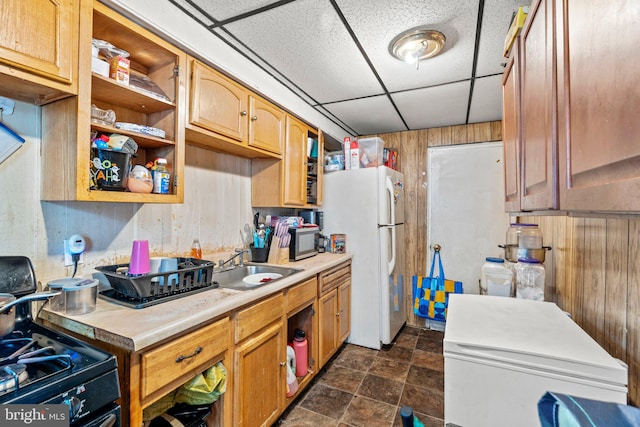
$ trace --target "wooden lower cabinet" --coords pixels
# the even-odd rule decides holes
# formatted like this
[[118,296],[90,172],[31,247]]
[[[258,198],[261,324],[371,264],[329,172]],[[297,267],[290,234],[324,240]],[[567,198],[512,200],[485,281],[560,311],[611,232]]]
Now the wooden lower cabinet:
[[234,352],[234,397],[233,426],[248,427],[270,425],[275,422],[284,409],[286,376],[286,342],[285,325],[283,320],[284,310],[284,296],[280,293],[236,313],[236,344]]
[[319,369],[331,358],[346,339],[350,332],[350,301],[351,279],[349,262],[320,275],[320,280],[319,284],[320,296],[318,305],[319,309]]

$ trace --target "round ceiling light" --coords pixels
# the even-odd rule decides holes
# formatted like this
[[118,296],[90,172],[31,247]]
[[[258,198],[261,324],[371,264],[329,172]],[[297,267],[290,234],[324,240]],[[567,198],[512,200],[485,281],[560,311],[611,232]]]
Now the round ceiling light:
[[436,56],[441,52],[444,47],[446,39],[444,35],[439,31],[424,29],[412,29],[404,32],[395,37],[391,42],[389,46],[389,51],[391,55],[400,60],[410,63],[415,63],[418,61]]

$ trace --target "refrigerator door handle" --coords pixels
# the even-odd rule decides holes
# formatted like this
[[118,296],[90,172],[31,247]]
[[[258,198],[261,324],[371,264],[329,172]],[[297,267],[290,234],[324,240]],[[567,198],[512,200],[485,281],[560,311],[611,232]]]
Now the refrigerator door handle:
[[396,224],[395,217],[395,202],[394,204],[395,196],[395,189],[390,177],[386,176],[386,189],[388,196],[388,203],[390,216],[389,221],[390,224]]
[[394,226],[390,227],[391,235],[391,257],[388,263],[388,271],[390,275],[391,275],[394,270],[396,262],[396,228],[397,227]]

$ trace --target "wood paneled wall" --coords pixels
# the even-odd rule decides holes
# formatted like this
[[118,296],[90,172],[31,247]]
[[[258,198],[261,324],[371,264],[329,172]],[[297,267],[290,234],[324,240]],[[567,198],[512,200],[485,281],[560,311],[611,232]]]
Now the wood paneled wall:
[[[552,247],[545,259],[546,279],[545,299],[556,302],[562,309],[569,312],[580,326],[613,356],[629,365],[629,400],[632,405],[640,407],[640,218],[599,215],[586,217],[560,215],[550,216],[527,216],[525,221],[539,224],[544,236],[544,245]],[[501,121],[469,125],[455,126],[414,131],[374,135],[383,138],[386,146],[397,148],[399,156],[399,170],[404,173],[406,193],[406,235],[407,271],[409,275],[425,275],[427,262],[430,253],[426,245],[426,219],[427,191],[426,187],[427,147],[502,140]],[[408,323],[422,327],[425,321],[414,316],[411,305],[411,296],[407,295],[407,304],[410,309]]]
[[526,222],[538,223],[543,233],[544,244],[552,247],[545,260],[546,276],[545,300],[556,302],[560,307],[571,314],[574,320],[610,354],[629,365],[629,401],[634,406],[640,406],[640,218],[627,218],[602,215],[598,217],[558,216],[526,216]]

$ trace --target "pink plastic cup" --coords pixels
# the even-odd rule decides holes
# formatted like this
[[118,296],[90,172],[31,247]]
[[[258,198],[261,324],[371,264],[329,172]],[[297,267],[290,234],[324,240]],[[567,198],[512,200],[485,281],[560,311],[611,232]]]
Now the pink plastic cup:
[[149,247],[147,240],[133,240],[133,246],[130,261],[128,274],[133,275],[137,275],[148,274],[151,270],[150,266]]

